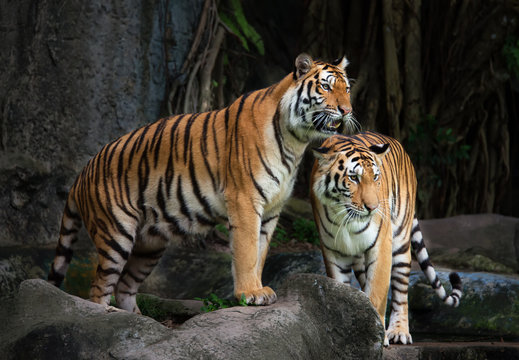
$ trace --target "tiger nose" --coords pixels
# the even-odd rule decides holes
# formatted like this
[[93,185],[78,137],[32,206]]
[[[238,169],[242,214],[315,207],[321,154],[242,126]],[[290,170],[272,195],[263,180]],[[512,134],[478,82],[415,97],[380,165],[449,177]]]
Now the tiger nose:
[[344,105],[340,105],[339,104],[338,109],[341,114],[342,115],[346,115],[350,113],[352,109],[350,109],[352,108]]
[[367,203],[364,205],[367,211],[372,212],[378,208],[378,204],[376,203],[371,203],[373,204]]

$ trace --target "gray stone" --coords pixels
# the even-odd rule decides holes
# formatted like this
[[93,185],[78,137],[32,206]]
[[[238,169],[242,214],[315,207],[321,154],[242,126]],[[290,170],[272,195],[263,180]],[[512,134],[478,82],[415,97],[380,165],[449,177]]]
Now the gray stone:
[[[449,339],[464,337],[468,339],[477,339],[486,338],[519,340],[519,277],[476,272],[477,273],[458,273],[463,283],[463,296],[458,308],[446,307],[436,295],[421,272],[413,272],[410,279],[409,302],[411,332],[415,338],[423,337]],[[438,276],[448,290],[448,272],[438,271]]]
[[28,358],[37,359],[71,358],[82,359],[233,359],[282,359],[287,358],[310,359],[323,358],[346,359],[381,359],[383,330],[376,312],[365,295],[357,290],[321,276],[308,274],[291,277],[278,291],[279,299],[274,305],[263,307],[235,307],[195,316],[176,329],[170,329],[147,317],[124,312],[106,313],[104,307],[67,294],[41,280],[29,280],[22,283],[19,290],[3,301],[3,305],[0,309],[0,322],[11,331],[0,331],[0,359]]
[[438,264],[442,264],[452,268],[476,271],[484,271],[514,273],[519,272],[519,232],[517,228],[519,224],[519,219],[495,214],[481,214],[477,215],[463,215],[442,219],[420,220],[420,227],[423,233],[426,245],[434,262]]
[[494,359],[498,360],[519,359],[519,343],[487,342],[452,342],[446,343],[429,342],[425,343],[416,343],[412,345],[393,345],[388,348],[384,349],[383,360],[428,360],[432,359],[453,360],[463,359],[464,360],[473,360]]

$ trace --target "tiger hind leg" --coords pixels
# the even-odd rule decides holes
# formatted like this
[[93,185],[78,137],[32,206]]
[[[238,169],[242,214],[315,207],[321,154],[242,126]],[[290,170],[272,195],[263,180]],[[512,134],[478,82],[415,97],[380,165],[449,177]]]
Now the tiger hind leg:
[[109,311],[113,310],[110,306],[111,296],[121,276],[123,270],[126,264],[133,247],[133,237],[130,241],[128,237],[117,234],[110,237],[96,233],[94,239],[98,252],[99,263],[96,271],[96,275],[90,290],[90,300],[94,302],[105,306]]
[[136,302],[136,297],[139,287],[153,270],[165,251],[169,240],[159,232],[155,226],[145,227],[141,233],[123,270],[115,290],[115,295],[116,303],[118,307],[127,311],[140,314],[141,312]]
[[50,267],[50,271],[48,275],[48,282],[58,287],[60,286],[65,276],[73,254],[72,246],[77,240],[77,234],[82,225],[82,221],[78,211],[77,206],[70,194],[64,210],[61,225],[59,239],[54,260]]

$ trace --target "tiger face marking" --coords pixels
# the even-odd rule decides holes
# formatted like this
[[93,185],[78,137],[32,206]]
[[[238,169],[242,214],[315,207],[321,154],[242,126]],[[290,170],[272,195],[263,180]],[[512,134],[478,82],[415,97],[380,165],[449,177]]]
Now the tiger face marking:
[[311,198],[315,221],[318,227],[323,255],[328,276],[350,285],[353,273],[364,291],[369,297],[384,325],[387,296],[390,285],[392,295],[391,306],[392,310],[384,344],[388,345],[390,341],[403,344],[412,343],[412,338],[409,332],[407,297],[411,260],[411,247],[415,253],[421,267],[438,296],[449,306],[457,306],[462,295],[461,280],[457,274],[452,273],[450,279],[453,289],[449,296],[438,279],[429,259],[417,221],[414,217],[414,210],[416,194],[416,178],[412,163],[400,144],[395,139],[371,132],[351,136],[333,135],[314,151],[316,158],[311,178]]
[[352,114],[352,108],[350,100],[350,83],[346,73],[348,61],[345,57],[335,65],[324,63],[319,61],[313,62],[310,58],[303,54],[296,59],[296,69],[293,76],[300,80],[300,86],[287,93],[282,103],[287,109],[290,115],[289,126],[292,130],[295,137],[303,141],[313,138],[324,138],[333,134],[342,133],[345,128],[352,129],[357,126],[356,121]]

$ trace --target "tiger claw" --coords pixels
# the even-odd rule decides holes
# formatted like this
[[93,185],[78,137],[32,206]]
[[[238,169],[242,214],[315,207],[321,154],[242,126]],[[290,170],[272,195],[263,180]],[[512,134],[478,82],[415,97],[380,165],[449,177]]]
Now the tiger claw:
[[413,344],[412,337],[408,332],[393,330],[391,331],[387,331],[386,337],[388,341],[388,343],[390,342],[396,344],[400,343],[405,345],[408,344]]
[[241,296],[241,294],[244,294],[247,304],[262,305],[269,305],[275,303],[277,299],[276,293],[269,287],[265,286],[260,289],[249,291],[238,292],[236,297],[239,299]]

